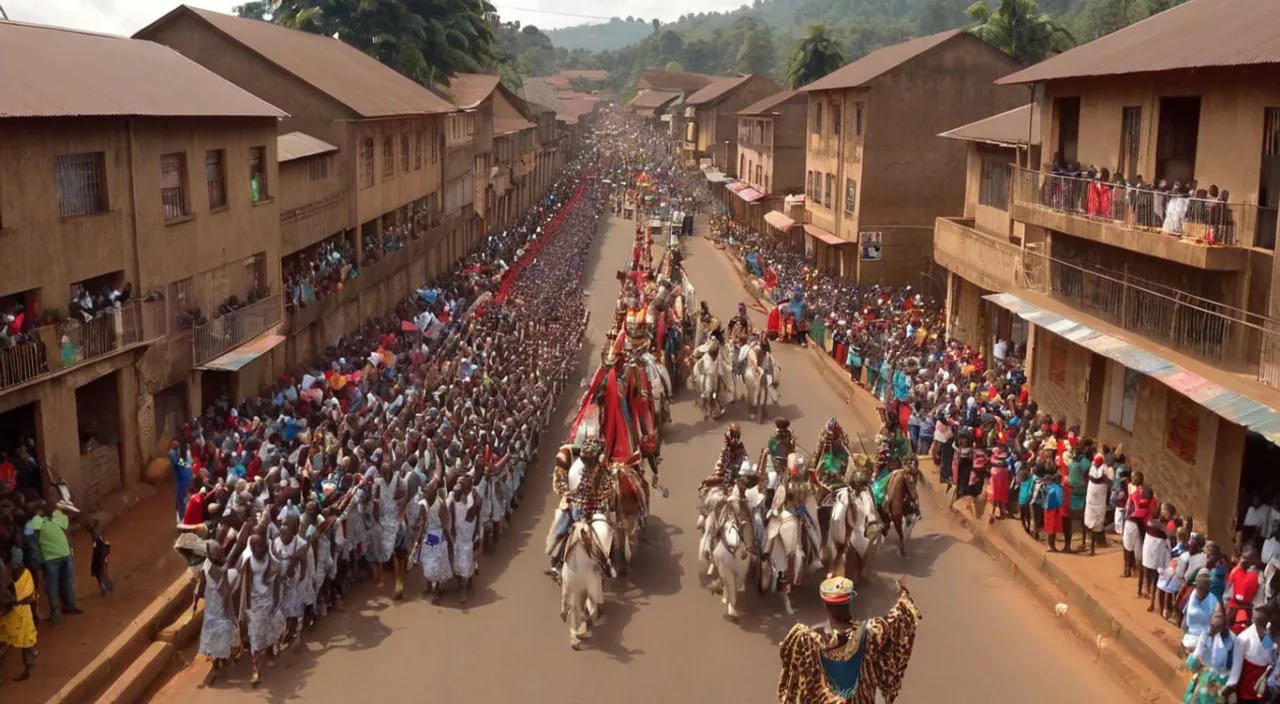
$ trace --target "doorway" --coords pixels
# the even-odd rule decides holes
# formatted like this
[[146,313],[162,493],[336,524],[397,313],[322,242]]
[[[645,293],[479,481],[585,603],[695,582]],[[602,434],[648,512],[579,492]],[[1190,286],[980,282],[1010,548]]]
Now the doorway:
[[1058,122],[1057,128],[1057,155],[1063,165],[1075,163],[1078,159],[1080,108],[1080,97],[1067,97],[1054,99],[1054,107]]
[[1274,250],[1276,241],[1277,227],[1277,214],[1280,207],[1280,108],[1266,108],[1264,115],[1264,127],[1259,187],[1257,226],[1254,239],[1254,246]]
[[1156,179],[1186,184],[1194,180],[1201,107],[1201,98],[1197,97],[1165,97],[1160,99],[1157,147]]
[[77,426],[80,454],[80,467],[85,494],[83,502],[92,507],[99,499],[123,485],[120,450],[121,415],[118,388],[120,371],[115,371],[76,389],[75,394]]

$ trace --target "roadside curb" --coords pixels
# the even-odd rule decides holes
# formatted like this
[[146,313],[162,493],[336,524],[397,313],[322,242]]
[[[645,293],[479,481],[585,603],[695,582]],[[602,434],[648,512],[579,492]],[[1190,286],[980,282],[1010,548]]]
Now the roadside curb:
[[[198,636],[202,610],[192,617],[189,610],[195,582],[189,570],[185,571],[114,638],[94,660],[47,700],[46,704],[81,704],[89,702],[130,704],[140,698],[164,671],[175,651],[187,645]],[[185,615],[189,619],[185,626],[179,625]]]
[[[1099,659],[1136,699],[1154,704],[1181,702],[1187,683],[1175,654],[1160,650],[1138,624],[1114,615],[1090,594],[1087,587],[1046,558],[1047,548],[1004,536],[1000,528],[994,529],[973,512],[972,502],[963,500],[952,505],[935,472],[922,471],[923,485],[935,508],[952,515],[972,536],[971,542],[997,561],[1040,602],[1053,610],[1061,603],[1069,606],[1060,620],[1087,648],[1096,652]],[[810,339],[807,345],[819,359],[815,360],[829,384],[846,390],[849,408],[865,420],[879,424],[878,414],[867,412],[881,405],[867,390],[853,383],[843,368]],[[731,248],[718,249],[726,256],[748,295],[767,311],[773,304],[762,292],[756,280],[746,274],[744,260]],[[1116,644],[1133,659],[1116,657]],[[925,457],[925,466],[934,466]]]

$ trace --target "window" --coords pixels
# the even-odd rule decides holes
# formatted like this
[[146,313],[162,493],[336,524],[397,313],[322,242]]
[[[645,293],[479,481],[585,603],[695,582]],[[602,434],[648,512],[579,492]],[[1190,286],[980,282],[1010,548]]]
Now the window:
[[188,215],[187,201],[185,153],[170,153],[161,155],[161,201],[163,217],[166,222],[173,221]]
[[838,138],[841,133],[841,126],[842,110],[840,105],[832,105],[832,117],[831,119],[832,135]]
[[371,138],[364,138],[361,143],[360,154],[361,166],[360,185],[361,189],[373,187],[375,180],[374,140]]
[[821,135],[822,131],[822,115],[823,105],[820,103],[815,103],[814,108],[814,116],[813,118],[812,133]]
[[831,208],[834,204],[833,200],[835,193],[835,177],[831,174],[827,174],[825,178],[824,203],[827,207]]
[[418,131],[415,136],[414,159],[414,170],[417,171],[421,170],[423,161],[423,143],[425,138],[423,131]]
[[856,182],[852,179],[846,177],[844,211],[847,215],[854,213],[856,204]]
[[270,198],[267,180],[267,163],[265,147],[250,147],[250,179],[253,202],[258,203]]
[[746,177],[745,156],[746,155],[740,154],[738,168],[738,173],[744,177]]
[[1008,181],[1010,164],[1007,159],[990,156],[984,156],[981,161],[978,201],[981,205],[996,208],[1002,211],[1007,211],[1008,207],[1009,187]]
[[312,158],[308,164],[309,180],[313,182],[327,179],[329,174],[329,163],[330,157],[327,155],[320,155]]
[[1139,384],[1142,374],[1112,361],[1108,361],[1108,380],[1110,384],[1108,422],[1132,433],[1135,426]]
[[54,159],[55,180],[60,217],[68,217],[108,212],[105,166],[105,155],[102,151],[59,156]]
[[[758,186],[763,184],[763,172],[762,165],[757,164],[755,168],[755,184]],[[767,186],[765,189],[767,193]]]
[[393,138],[389,135],[383,137],[383,174],[384,180],[393,179],[395,174],[394,149]]
[[747,170],[742,174],[743,178],[749,181],[751,180],[751,176],[754,170],[755,172],[753,160],[748,160],[747,165]]
[[215,210],[227,206],[225,170],[225,150],[208,150],[206,154],[205,166],[209,208]]
[[408,173],[410,169],[410,137],[407,132],[402,134],[400,139],[401,143],[401,169],[403,173]]
[[814,172],[810,170],[806,174],[806,193],[811,197],[816,197],[814,191]]
[[1142,107],[1122,107],[1121,144],[1117,171],[1127,179],[1134,180],[1138,174],[1138,166],[1141,137],[1141,119]]
[[860,102],[855,104],[855,135],[861,137],[863,133],[863,125],[864,103]]

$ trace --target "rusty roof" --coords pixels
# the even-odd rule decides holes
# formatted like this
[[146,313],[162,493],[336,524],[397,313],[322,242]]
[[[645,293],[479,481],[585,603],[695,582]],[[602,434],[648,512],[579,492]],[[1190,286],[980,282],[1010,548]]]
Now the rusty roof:
[[495,117],[493,120],[493,133],[496,135],[503,135],[527,129],[534,128],[535,124],[523,118]]
[[1039,111],[1029,104],[950,130],[940,134],[941,137],[970,141],[983,142],[1005,146],[1039,145],[1041,141]]
[[998,84],[1020,84],[1067,78],[1152,72],[1186,69],[1280,63],[1280,4],[1272,0],[1192,0],[1001,79]]
[[636,86],[638,90],[654,90],[674,92],[693,93],[705,87],[720,77],[694,73],[674,72],[652,69],[647,69],[642,71]]
[[835,90],[857,88],[940,45],[953,38],[967,34],[962,30],[956,29],[910,40],[876,50],[857,60],[799,89],[805,91]]
[[459,73],[450,80],[448,91],[452,97],[455,105],[463,109],[475,108],[487,98],[498,86],[501,80],[499,75]]
[[748,74],[742,76],[719,78],[686,98],[685,103],[689,105],[702,105],[717,101],[744,84],[752,78],[754,74]]
[[289,115],[165,46],[142,40],[39,25],[0,21],[0,66],[8,67],[0,72],[0,117],[115,116],[249,117],[280,118]]
[[682,96],[677,92],[653,90],[642,90],[626,105],[637,108],[647,108],[649,109],[658,108]]
[[524,80],[522,87],[523,98],[526,102],[543,106],[555,112],[558,119],[571,124],[576,122],[577,115],[568,109],[565,103],[557,96],[556,91],[545,79],[535,78],[529,78]]
[[447,113],[457,110],[453,105],[421,85],[355,48],[335,38],[286,28],[264,21],[236,17],[182,5],[137,33],[135,37],[145,37],[154,28],[184,14],[193,15],[228,37],[365,118]]
[[277,145],[278,161],[282,163],[307,157],[339,151],[338,147],[312,136],[299,131],[296,131],[277,136]]
[[741,116],[755,116],[778,113],[788,102],[794,99],[803,99],[795,102],[807,104],[807,95],[797,90],[787,90],[778,92],[752,104],[737,113]]
[[577,117],[592,113],[597,105],[597,101],[593,99],[579,98],[573,98],[562,101],[568,111]]

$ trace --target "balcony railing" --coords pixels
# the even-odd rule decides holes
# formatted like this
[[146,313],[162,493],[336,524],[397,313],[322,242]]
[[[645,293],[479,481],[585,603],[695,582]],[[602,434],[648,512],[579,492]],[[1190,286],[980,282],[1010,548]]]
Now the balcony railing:
[[1022,267],[1022,249],[1006,240],[1000,240],[977,231],[972,220],[938,218],[935,232],[934,257],[937,262],[988,290],[1003,291],[1015,286],[1016,272]]
[[1226,190],[1219,198],[1199,197],[1142,187],[1118,185],[1078,176],[1046,173],[1014,166],[1014,204],[1041,207],[1089,219],[1120,224],[1129,228],[1206,244],[1232,246],[1251,246],[1259,215],[1257,205],[1230,201]]
[[87,362],[101,358],[128,347],[164,336],[168,330],[168,317],[164,301],[133,301],[125,304],[116,312],[102,314],[90,321],[70,320],[32,330],[30,334],[31,341],[0,349],[0,389],[9,388]]
[[194,328],[192,337],[193,351],[193,364],[200,365],[225,353],[251,340],[281,322],[283,318],[282,299],[280,295],[272,295],[229,313],[222,315]]

